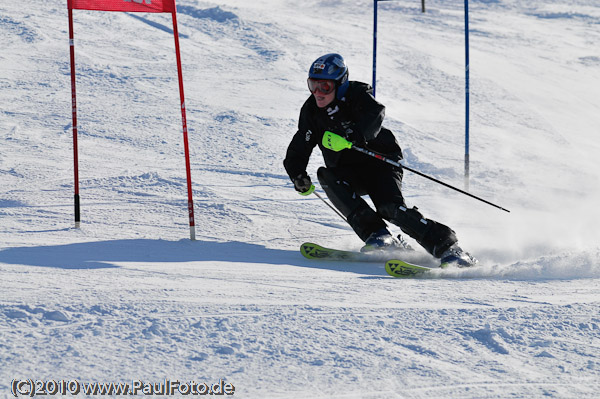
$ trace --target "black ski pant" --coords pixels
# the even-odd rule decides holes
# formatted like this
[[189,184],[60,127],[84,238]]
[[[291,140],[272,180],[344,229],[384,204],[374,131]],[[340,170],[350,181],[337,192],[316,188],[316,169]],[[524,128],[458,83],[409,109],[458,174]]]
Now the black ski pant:
[[[346,218],[349,224],[359,237],[364,241],[374,232],[386,227],[386,220],[400,227],[403,232],[413,238],[430,253],[434,256],[439,258],[450,246],[457,242],[455,232],[447,226],[433,220],[425,218],[416,207],[407,208],[401,191],[402,178],[403,174],[401,169],[383,163],[374,158],[360,164],[335,167],[322,167],[318,169],[317,176],[322,187],[333,204]],[[368,195],[377,210],[372,209],[362,196]]]

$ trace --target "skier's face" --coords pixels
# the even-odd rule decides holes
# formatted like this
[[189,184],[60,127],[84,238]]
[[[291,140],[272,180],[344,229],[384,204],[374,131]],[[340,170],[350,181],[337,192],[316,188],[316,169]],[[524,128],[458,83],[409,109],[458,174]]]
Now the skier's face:
[[309,89],[314,96],[318,107],[323,108],[330,104],[334,100],[335,96],[335,82],[332,80],[321,80],[309,78],[308,81],[308,85]]
[[335,92],[330,93],[325,95],[317,91],[317,92],[313,93],[314,96],[318,107],[323,108],[327,106],[333,101],[335,96]]

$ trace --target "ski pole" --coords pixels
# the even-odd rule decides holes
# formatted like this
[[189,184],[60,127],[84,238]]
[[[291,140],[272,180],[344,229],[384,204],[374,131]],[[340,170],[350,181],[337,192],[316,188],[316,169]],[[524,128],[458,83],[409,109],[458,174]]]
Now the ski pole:
[[331,132],[326,131],[323,137],[322,144],[327,148],[337,152],[346,149],[353,149],[360,152],[378,159],[392,165],[409,171],[433,181],[437,183],[471,197],[499,209],[510,213],[510,211],[500,206],[481,198],[462,190],[434,178],[423,173],[403,165],[384,156],[384,155],[359,147],[354,146],[353,144],[342,137]]
[[335,212],[346,222],[347,222],[347,219],[335,208],[320,195],[317,191],[313,191],[314,194],[320,199],[329,207]]

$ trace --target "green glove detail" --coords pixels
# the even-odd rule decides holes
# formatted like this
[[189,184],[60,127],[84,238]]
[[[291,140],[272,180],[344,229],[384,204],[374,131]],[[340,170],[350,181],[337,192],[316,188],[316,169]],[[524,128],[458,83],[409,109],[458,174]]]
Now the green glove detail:
[[311,194],[315,191],[315,187],[313,183],[310,188],[307,191],[303,192],[299,192],[300,195],[307,196]]
[[326,131],[323,136],[322,143],[324,147],[334,151],[338,152],[343,150],[352,148],[352,143],[340,136],[336,134],[329,131]]

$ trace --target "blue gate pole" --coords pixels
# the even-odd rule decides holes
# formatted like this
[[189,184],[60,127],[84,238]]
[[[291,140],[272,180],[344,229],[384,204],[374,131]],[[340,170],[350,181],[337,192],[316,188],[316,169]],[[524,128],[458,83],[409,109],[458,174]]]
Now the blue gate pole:
[[469,76],[469,33],[468,10],[468,0],[465,0],[465,39],[465,77],[466,81],[465,86],[465,98],[466,102],[465,117],[465,163],[464,168],[465,166],[464,176],[465,190],[469,190],[469,118],[470,97]]
[[376,90],[376,64],[377,42],[377,16],[378,0],[374,0],[374,18],[373,41],[373,58],[372,75],[372,79],[373,95],[375,98]]

